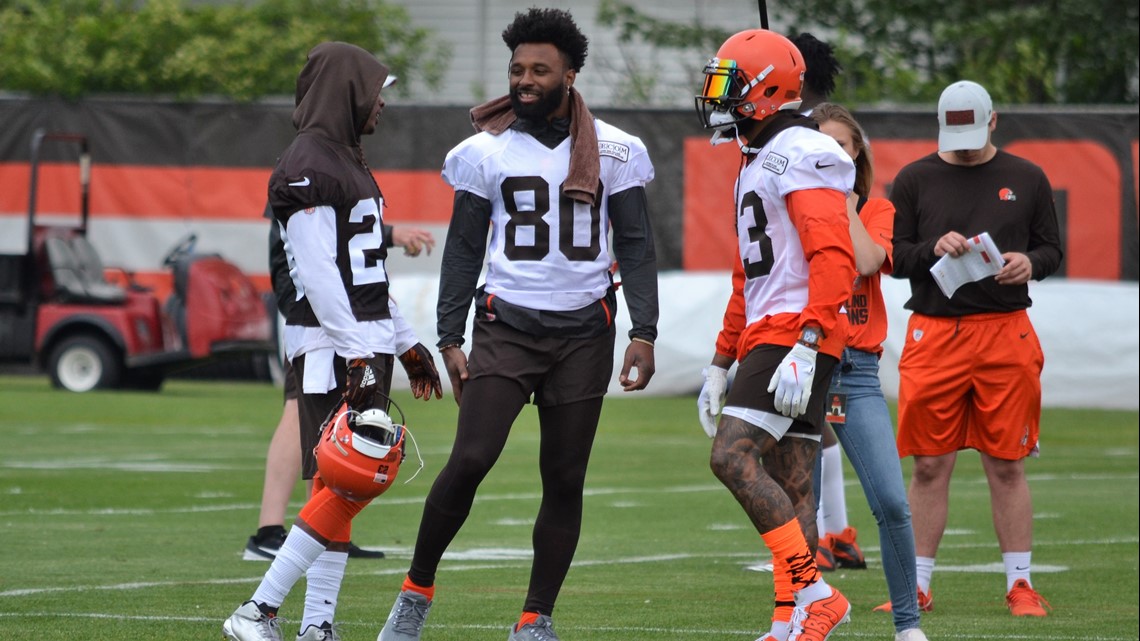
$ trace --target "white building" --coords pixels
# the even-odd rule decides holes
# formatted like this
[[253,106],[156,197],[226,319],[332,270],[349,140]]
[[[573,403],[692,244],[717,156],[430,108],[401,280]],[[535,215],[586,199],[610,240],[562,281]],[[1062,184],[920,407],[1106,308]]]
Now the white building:
[[[450,0],[387,0],[406,9],[415,25],[430,29],[452,45],[452,59],[439,94],[431,95],[421,88],[416,89],[414,100],[431,104],[472,105],[505,94],[510,54],[500,35],[518,12],[524,12],[533,6],[562,8],[570,11],[590,43],[586,63],[575,85],[591,106],[651,105],[661,107],[689,107],[703,80],[701,73],[705,63],[716,51],[657,49],[640,42],[621,43],[618,29],[600,26],[596,19],[600,0],[542,3],[531,0],[473,0],[469,2]],[[760,26],[758,3],[752,0],[625,0],[656,20],[684,24],[698,24],[731,32]],[[779,15],[770,17],[772,29],[778,29]]]

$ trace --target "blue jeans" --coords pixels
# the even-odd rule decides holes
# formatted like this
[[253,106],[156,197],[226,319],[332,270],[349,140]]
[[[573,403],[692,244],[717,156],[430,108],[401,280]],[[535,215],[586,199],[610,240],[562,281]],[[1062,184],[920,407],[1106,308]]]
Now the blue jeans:
[[858,477],[878,526],[883,566],[897,631],[919,627],[914,537],[909,506],[893,427],[878,375],[878,356],[872,353],[847,347],[831,381],[829,396],[846,393],[846,421],[842,424],[833,424],[838,440]]

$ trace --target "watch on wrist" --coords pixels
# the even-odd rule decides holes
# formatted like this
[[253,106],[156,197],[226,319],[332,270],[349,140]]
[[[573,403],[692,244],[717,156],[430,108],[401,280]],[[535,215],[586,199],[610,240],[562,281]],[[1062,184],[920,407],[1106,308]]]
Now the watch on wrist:
[[820,337],[819,331],[811,327],[803,328],[798,342],[810,348],[818,350]]

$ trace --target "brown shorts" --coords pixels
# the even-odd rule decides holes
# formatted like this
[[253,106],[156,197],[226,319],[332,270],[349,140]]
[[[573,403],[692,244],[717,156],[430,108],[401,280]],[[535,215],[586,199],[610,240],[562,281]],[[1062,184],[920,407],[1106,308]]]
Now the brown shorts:
[[[313,478],[318,470],[314,450],[319,440],[324,423],[339,405],[343,395],[346,366],[345,359],[335,355],[334,360],[334,374],[339,386],[323,394],[299,394],[298,401],[302,464],[302,478],[306,480]],[[394,359],[393,355],[378,355],[369,361],[374,369],[380,383],[378,389],[385,395],[390,394]],[[296,387],[303,389],[305,355],[301,354],[292,361]],[[387,410],[387,400],[377,395],[375,402],[376,407]]]
[[[765,412],[781,416],[774,406],[774,394],[768,391],[769,384],[778,366],[790,351],[789,347],[774,345],[760,345],[748,352],[740,363],[725,402],[725,407],[736,407]],[[805,413],[793,419],[787,432],[811,435],[820,435],[826,420],[827,393],[833,371],[838,362],[835,357],[821,353],[816,358],[816,369],[813,380],[811,396]]]
[[1026,311],[1004,313],[979,314],[962,317],[933,317],[913,313],[908,323],[906,339],[900,362],[898,451],[900,455],[936,456],[970,448],[1003,460],[1019,460],[1035,452],[1038,440],[1041,404],[1040,378],[1044,359],[1039,342]]
[[613,371],[615,332],[611,326],[609,331],[597,337],[573,339],[535,336],[518,330],[501,322],[476,318],[473,325],[472,346],[468,362],[469,379],[491,376],[514,380],[528,394],[533,393],[533,403],[538,406],[555,406],[603,396],[607,391]]
[[285,358],[283,365],[283,389],[284,387],[283,395],[284,401],[297,400],[300,387],[296,380],[291,362]]

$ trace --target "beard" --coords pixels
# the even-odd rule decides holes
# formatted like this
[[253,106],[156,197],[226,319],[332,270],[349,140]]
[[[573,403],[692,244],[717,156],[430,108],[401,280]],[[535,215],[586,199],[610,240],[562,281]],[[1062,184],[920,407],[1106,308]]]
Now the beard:
[[517,87],[510,90],[510,99],[513,110],[518,118],[528,120],[545,119],[560,107],[563,97],[567,95],[567,89],[564,82],[548,92],[542,94],[537,102],[525,104],[520,101]]

